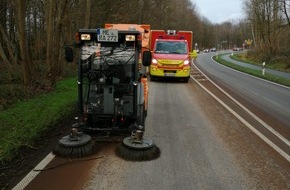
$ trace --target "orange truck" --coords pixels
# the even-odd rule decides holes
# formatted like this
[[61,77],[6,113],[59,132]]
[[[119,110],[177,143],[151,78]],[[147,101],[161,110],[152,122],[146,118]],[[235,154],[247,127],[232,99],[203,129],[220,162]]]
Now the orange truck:
[[193,37],[192,31],[186,31],[166,30],[168,31],[160,30],[151,30],[150,47],[152,54],[152,61],[150,67],[150,79],[153,80],[159,77],[172,77],[176,78],[183,79],[184,82],[188,82],[190,75],[191,58],[192,46],[192,35]]
[[142,63],[142,58],[143,52],[150,49],[150,33],[151,35],[150,25],[144,24],[105,24],[105,28],[108,29],[127,30],[135,30],[140,32],[141,34],[141,40],[140,38],[141,43],[141,47],[142,47],[139,58],[139,72],[141,76],[142,74],[141,81],[144,87],[144,93],[145,111],[145,115],[147,115],[148,107],[148,96],[149,90],[147,78],[146,73],[147,75],[147,67],[144,67]]

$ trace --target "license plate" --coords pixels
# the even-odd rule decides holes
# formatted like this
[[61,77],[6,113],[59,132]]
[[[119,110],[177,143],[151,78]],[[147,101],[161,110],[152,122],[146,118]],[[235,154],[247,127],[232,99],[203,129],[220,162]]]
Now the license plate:
[[118,42],[118,30],[106,29],[99,29],[97,37],[99,42]]
[[170,77],[174,77],[175,75],[175,73],[164,73],[164,76]]

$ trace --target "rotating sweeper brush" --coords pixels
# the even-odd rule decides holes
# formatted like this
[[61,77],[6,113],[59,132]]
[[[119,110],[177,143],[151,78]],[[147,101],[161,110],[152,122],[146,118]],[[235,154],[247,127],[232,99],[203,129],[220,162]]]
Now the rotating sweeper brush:
[[70,134],[66,136],[65,136],[58,141],[58,144],[53,151],[54,154],[58,156],[65,157],[74,158],[78,158],[88,156],[94,153],[94,150],[95,144],[91,137],[89,135],[79,132],[77,128],[72,128]]
[[116,150],[116,155],[126,160],[131,161],[147,161],[157,159],[160,155],[160,149],[154,144],[153,140],[149,139],[150,138],[143,137],[143,131],[141,130],[135,130],[137,131],[133,132],[131,136],[124,139],[123,140],[122,144],[119,145]]

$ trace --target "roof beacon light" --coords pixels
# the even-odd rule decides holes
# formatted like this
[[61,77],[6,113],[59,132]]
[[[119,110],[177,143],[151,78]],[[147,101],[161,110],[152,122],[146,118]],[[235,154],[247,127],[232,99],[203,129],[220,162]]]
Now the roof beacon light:
[[176,30],[167,30],[167,34],[170,35],[176,35]]
[[136,31],[136,27],[134,26],[129,26],[129,30],[131,30]]

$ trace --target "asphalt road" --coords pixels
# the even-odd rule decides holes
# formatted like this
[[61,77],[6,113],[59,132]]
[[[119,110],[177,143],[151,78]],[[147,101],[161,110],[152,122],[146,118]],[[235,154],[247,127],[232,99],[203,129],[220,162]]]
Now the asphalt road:
[[149,111],[146,125],[147,131],[147,135],[154,140],[161,150],[162,153],[160,158],[154,161],[137,163],[131,162],[127,162],[111,157],[103,163],[98,163],[92,171],[92,178],[84,185],[85,189],[118,189],[122,190],[129,189],[163,189],[176,190],[209,189],[281,189],[290,187],[289,178],[289,173],[279,165],[277,168],[277,163],[271,155],[272,150],[247,129],[204,91],[199,88],[196,84],[192,82],[188,84],[165,82],[150,82]]
[[[278,85],[246,75],[223,66],[213,61],[211,58],[214,54],[211,53],[207,54],[202,54],[198,57],[196,65],[203,71],[214,81],[219,84],[229,88],[231,91],[247,101],[252,105],[260,110],[261,110],[274,118],[290,130],[290,88]],[[268,119],[266,118],[260,118],[263,119]]]
[[145,162],[131,162],[125,161],[115,156],[114,151],[116,143],[109,143],[102,146],[97,154],[92,156],[100,158],[84,162],[75,162],[40,173],[25,189],[72,189],[108,190],[112,189],[125,190],[129,189],[136,190],[159,189],[165,190],[222,189],[290,189],[290,170],[289,163],[284,160],[274,151],[247,128],[194,82],[190,80],[189,84],[172,82],[149,82],[149,109],[146,124],[146,135],[155,141],[156,145],[161,149],[161,157],[156,160]]

